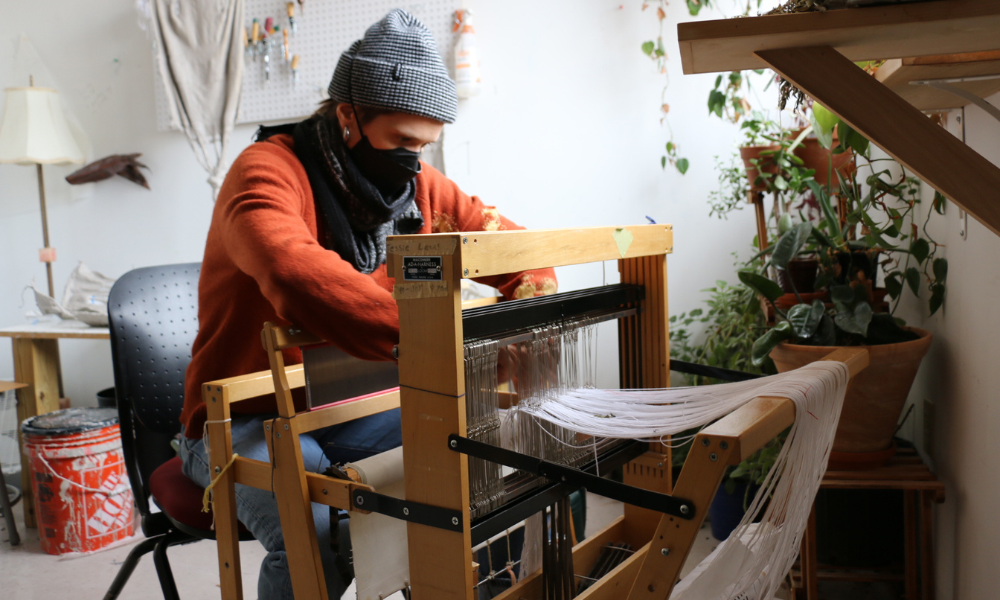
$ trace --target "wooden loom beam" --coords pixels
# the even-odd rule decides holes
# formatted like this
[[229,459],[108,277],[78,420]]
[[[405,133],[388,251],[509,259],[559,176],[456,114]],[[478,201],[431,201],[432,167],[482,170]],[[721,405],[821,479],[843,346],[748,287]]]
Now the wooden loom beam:
[[906,3],[898,5],[772,15],[745,18],[689,22],[678,25],[678,40],[685,74],[768,68],[767,61],[759,55],[760,51],[815,46],[829,46],[844,54],[849,61],[875,60],[988,51],[1000,49],[997,33],[1000,28],[1000,3],[996,0],[943,0],[935,2]]
[[[1000,169],[957,138],[937,125],[891,90],[830,47],[808,47],[759,51],[758,55],[776,71],[822,104],[976,219],[996,234],[1000,235],[1000,203],[997,196],[1000,185]],[[996,43],[1000,46],[1000,27]]]

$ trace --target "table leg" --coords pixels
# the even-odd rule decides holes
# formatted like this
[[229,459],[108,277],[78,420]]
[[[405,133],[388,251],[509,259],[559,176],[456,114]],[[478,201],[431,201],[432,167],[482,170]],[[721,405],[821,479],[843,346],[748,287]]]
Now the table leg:
[[803,535],[800,556],[800,565],[803,591],[806,600],[818,600],[818,567],[816,541],[816,521],[815,504],[813,504],[806,529]]
[[[17,390],[18,406],[18,422],[37,415],[58,410],[60,394],[60,373],[58,347],[58,339],[25,338],[12,338],[15,374],[15,380],[28,385]],[[22,501],[26,528],[36,528],[36,521],[30,465],[26,455],[22,454]],[[17,428],[20,442],[20,428]]]
[[921,517],[920,530],[921,575],[922,591],[922,600],[935,600],[935,576],[933,558],[933,508],[935,492],[931,491],[923,491],[921,496],[920,519]]
[[905,596],[907,600],[917,600],[918,596],[917,549],[917,536],[916,491],[910,490],[904,490],[904,541],[905,563]]

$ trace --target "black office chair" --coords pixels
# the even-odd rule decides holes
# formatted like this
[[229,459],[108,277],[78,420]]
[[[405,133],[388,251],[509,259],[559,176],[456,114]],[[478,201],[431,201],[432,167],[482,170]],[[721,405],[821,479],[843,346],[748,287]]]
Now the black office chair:
[[[125,274],[115,284],[110,293],[108,306],[115,385],[124,456],[143,532],[147,538],[131,551],[105,596],[105,600],[117,598],[142,556],[151,550],[164,597],[168,600],[179,598],[166,553],[168,547],[216,537],[212,528],[213,514],[200,512],[203,489],[181,473],[181,461],[169,443],[180,430],[179,417],[183,406],[185,372],[191,358],[191,348],[198,330],[198,286],[200,262],[137,269]],[[240,540],[253,539],[252,535],[241,526]],[[150,499],[160,508],[159,512],[150,511]]]

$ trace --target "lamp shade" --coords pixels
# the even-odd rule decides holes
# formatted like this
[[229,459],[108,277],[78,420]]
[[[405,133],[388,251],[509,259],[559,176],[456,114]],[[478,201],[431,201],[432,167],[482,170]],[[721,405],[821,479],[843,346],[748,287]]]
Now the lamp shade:
[[63,164],[83,162],[83,154],[71,133],[55,89],[36,87],[6,88],[3,116],[0,126],[0,163],[37,164]]

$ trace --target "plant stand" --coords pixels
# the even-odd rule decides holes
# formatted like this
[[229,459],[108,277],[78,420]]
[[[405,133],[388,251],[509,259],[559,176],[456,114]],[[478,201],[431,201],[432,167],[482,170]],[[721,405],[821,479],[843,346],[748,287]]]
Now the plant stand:
[[[945,487],[923,462],[914,449],[901,449],[887,465],[877,469],[860,471],[828,471],[821,484],[821,489],[882,489],[903,491],[905,569],[901,577],[905,582],[905,600],[933,600],[935,596],[933,554],[933,505],[945,501]],[[803,539],[798,570],[792,571],[795,599],[819,600],[818,582],[821,578],[848,581],[900,580],[899,573],[877,573],[840,570],[833,571],[818,564],[816,556],[816,521],[814,508]]]

